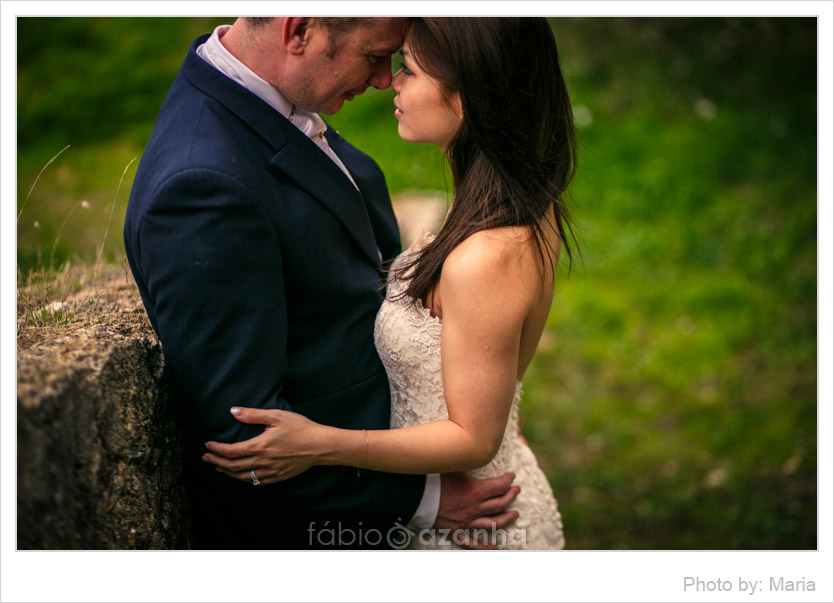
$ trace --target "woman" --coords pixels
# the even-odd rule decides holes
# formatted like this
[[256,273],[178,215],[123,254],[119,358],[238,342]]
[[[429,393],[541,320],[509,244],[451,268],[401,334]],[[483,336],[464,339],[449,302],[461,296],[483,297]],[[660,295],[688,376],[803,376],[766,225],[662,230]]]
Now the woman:
[[[234,460],[235,445],[208,444],[206,459],[233,477],[250,482],[253,467],[261,484],[284,480],[322,463],[401,473],[436,473],[466,470],[479,479],[513,471],[521,490],[514,504],[520,518],[496,543],[501,548],[563,548],[562,525],[553,494],[531,451],[517,432],[521,379],[536,350],[552,301],[555,268],[562,246],[571,257],[565,230],[570,230],[562,196],[573,175],[575,151],[572,114],[552,32],[545,18],[428,18],[411,20],[402,50],[404,64],[393,80],[399,136],[408,141],[436,143],[447,156],[454,181],[453,203],[437,237],[420,240],[391,265],[386,299],[377,317],[374,337],[392,389],[392,431],[350,431],[319,425],[295,413],[274,410],[270,449],[256,459]],[[232,413],[247,422],[246,412],[235,408]]]

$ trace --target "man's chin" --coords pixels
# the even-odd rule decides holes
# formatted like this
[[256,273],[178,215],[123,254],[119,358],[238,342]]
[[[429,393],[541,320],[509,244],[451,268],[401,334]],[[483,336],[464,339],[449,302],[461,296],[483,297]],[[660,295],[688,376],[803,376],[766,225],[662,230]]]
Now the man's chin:
[[333,115],[337,113],[341,110],[344,105],[344,99],[339,99],[339,100],[329,104],[323,107],[317,112],[321,114],[328,115]]
[[320,113],[328,115],[332,115],[337,113],[343,108],[345,103],[350,102],[362,93],[356,94],[349,92],[344,92],[338,99],[334,99],[329,105],[319,112]]

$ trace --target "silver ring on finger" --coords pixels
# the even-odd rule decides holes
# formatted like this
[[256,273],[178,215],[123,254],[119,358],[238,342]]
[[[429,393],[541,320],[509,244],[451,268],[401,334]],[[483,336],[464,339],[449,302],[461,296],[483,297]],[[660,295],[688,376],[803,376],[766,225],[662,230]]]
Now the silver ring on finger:
[[249,474],[252,480],[252,485],[257,486],[261,485],[261,482],[257,477],[255,473],[254,469],[250,470]]

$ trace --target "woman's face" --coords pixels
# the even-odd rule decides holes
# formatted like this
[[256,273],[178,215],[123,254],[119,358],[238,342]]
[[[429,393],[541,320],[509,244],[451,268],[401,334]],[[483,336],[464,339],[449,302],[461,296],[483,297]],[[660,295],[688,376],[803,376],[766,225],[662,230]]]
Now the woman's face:
[[447,101],[440,88],[440,84],[429,76],[419,68],[413,58],[407,37],[401,52],[404,59],[403,67],[393,76],[392,87],[397,93],[394,102],[396,108],[394,117],[399,121],[398,134],[405,140],[410,142],[433,143],[445,150],[462,123],[462,112],[459,94],[455,93]]

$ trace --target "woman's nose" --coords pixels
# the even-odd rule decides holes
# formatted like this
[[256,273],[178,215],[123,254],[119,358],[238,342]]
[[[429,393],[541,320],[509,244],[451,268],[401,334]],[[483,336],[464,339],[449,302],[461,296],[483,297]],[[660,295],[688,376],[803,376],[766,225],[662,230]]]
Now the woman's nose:
[[399,92],[401,86],[402,76],[402,69],[400,69],[392,76],[391,87],[397,92]]

